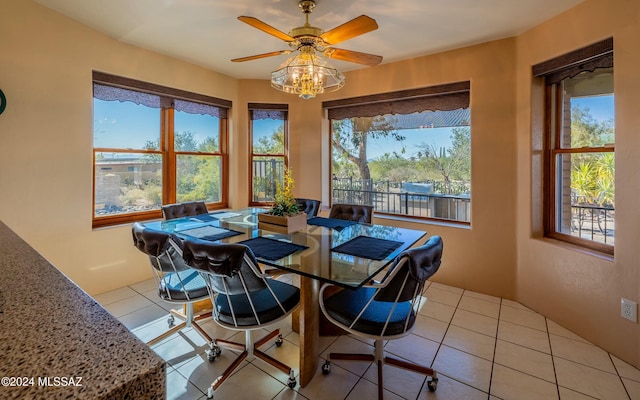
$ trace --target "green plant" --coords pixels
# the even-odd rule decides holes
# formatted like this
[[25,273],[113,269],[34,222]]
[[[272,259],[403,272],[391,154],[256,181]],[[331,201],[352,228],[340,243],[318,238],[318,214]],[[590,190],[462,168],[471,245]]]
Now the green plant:
[[298,213],[299,211],[295,198],[293,196],[294,181],[292,177],[291,169],[285,167],[283,183],[281,184],[278,180],[276,183],[276,188],[275,201],[271,210],[271,214],[279,216],[293,215]]

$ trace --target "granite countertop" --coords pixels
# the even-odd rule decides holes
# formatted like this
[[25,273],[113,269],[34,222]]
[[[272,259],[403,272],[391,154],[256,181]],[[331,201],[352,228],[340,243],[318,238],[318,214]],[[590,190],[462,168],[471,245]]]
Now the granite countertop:
[[166,395],[166,363],[93,299],[7,227],[4,223],[0,222],[0,377],[0,399],[164,399]]

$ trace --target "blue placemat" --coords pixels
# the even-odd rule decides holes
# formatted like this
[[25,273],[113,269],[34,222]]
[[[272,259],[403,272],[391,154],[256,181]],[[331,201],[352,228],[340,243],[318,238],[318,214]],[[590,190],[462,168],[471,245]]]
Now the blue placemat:
[[331,218],[315,217],[308,220],[306,224],[328,227],[340,231],[352,225],[357,223],[353,221]]
[[216,221],[218,219],[213,216],[209,214],[199,214],[192,217],[191,218],[199,221],[204,222]]
[[396,249],[404,243],[402,242],[394,241],[364,236],[359,236],[351,240],[335,247],[331,249],[332,251],[364,258],[376,260],[383,260]]
[[208,222],[215,221],[226,218],[236,217],[242,215],[234,212],[220,211],[208,213],[200,214],[190,217],[191,220],[196,220],[202,222]]
[[205,226],[192,228],[179,231],[176,231],[176,233],[187,236],[193,237],[204,240],[211,241],[215,241],[234,236],[244,234],[241,232],[207,225]]
[[248,246],[253,252],[256,257],[268,260],[273,261],[283,258],[300,250],[303,250],[309,248],[306,246],[300,245],[262,237],[254,238],[239,242],[238,243]]

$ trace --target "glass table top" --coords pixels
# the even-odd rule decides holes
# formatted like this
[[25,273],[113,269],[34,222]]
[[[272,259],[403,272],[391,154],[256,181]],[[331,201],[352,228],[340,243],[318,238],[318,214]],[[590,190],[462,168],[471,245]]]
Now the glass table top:
[[[357,288],[370,280],[393,261],[396,256],[406,249],[411,247],[427,236],[425,231],[381,225],[355,224],[340,229],[308,224],[304,230],[289,234],[278,233],[258,228],[258,214],[269,210],[259,208],[248,208],[221,212],[213,212],[199,216],[145,223],[148,228],[174,233],[180,237],[206,237],[215,238],[219,235],[224,236],[230,230],[235,231],[234,235],[213,241],[220,243],[236,243],[255,238],[265,238],[298,245],[303,247],[294,253],[275,260],[255,254],[258,261],[263,264],[348,288]],[[345,246],[361,251],[349,251]],[[343,244],[343,249],[335,248]],[[350,252],[358,255],[345,254]]]

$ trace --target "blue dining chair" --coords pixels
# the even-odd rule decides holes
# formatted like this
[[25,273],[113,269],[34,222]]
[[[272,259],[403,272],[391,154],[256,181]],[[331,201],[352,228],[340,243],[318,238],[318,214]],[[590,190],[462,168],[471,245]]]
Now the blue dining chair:
[[300,212],[305,212],[307,215],[307,219],[309,219],[317,216],[320,209],[321,203],[319,200],[310,199],[302,198],[296,198],[296,203]]
[[339,219],[371,224],[372,223],[373,207],[368,205],[348,204],[336,203],[332,205],[329,214],[329,218]]
[[[133,243],[136,248],[148,256],[153,274],[158,288],[158,296],[165,302],[183,306],[184,310],[171,310],[167,321],[170,329],[147,342],[150,346],[182,329],[192,327],[205,339],[209,346],[213,346],[213,339],[199,326],[198,321],[211,317],[211,312],[206,312],[195,315],[194,310],[194,303],[209,299],[209,293],[205,282],[198,273],[185,264],[179,240],[170,240],[171,235],[169,233],[148,228],[136,221],[132,226]],[[182,320],[181,324],[175,325],[175,316]]]
[[294,388],[297,383],[293,369],[257,348],[277,336],[276,345],[279,346],[284,342],[278,328],[255,342],[252,336],[252,331],[267,328],[289,316],[300,303],[300,289],[287,283],[269,278],[267,274],[261,272],[256,259],[250,248],[241,244],[216,243],[197,239],[185,239],[183,243],[183,256],[186,263],[192,268],[200,272],[208,287],[213,305],[213,320],[227,329],[245,331],[245,344],[215,339],[215,348],[210,357],[214,358],[221,354],[221,347],[241,352],[224,372],[214,380],[208,391],[208,398],[213,398],[214,392],[238,367],[245,358],[254,356],[259,358],[289,375],[287,386]]
[[161,207],[164,219],[167,220],[186,217],[189,216],[194,216],[202,214],[207,214],[208,210],[205,203],[202,201],[194,201],[192,202],[186,202],[171,204],[166,204]]
[[384,355],[384,340],[392,340],[404,337],[410,333],[415,325],[417,313],[423,300],[422,293],[425,282],[440,268],[443,249],[443,242],[440,236],[433,236],[424,245],[401,252],[396,258],[380,282],[373,282],[356,290],[344,289],[324,297],[324,291],[335,286],[330,284],[323,285],[319,296],[320,308],[329,321],[351,334],[375,341],[373,354],[358,354],[330,353],[323,367],[323,373],[328,374],[331,368],[329,360],[357,360],[377,363],[378,379],[378,398],[383,399],[383,365],[388,364],[427,375],[427,386],[430,391],[436,391],[438,379],[436,371],[430,368]]

